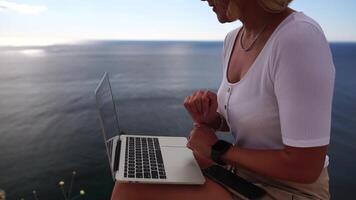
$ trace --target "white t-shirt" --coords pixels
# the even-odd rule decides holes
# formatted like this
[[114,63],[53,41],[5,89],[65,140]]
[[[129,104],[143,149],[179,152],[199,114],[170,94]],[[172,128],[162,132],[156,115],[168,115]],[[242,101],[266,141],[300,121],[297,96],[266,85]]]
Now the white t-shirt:
[[[335,70],[329,45],[320,26],[313,20],[300,12],[295,12],[287,17],[275,30],[250,68],[240,81],[236,83],[230,83],[227,79],[227,69],[231,54],[239,29],[231,31],[227,36],[224,43],[223,65],[224,69],[223,78],[218,93],[218,112],[224,116],[235,139],[236,145],[243,148],[260,149],[282,149],[285,145],[295,147],[312,147],[328,145],[330,140],[331,113],[335,74]],[[325,166],[328,166],[328,157],[326,157]]]

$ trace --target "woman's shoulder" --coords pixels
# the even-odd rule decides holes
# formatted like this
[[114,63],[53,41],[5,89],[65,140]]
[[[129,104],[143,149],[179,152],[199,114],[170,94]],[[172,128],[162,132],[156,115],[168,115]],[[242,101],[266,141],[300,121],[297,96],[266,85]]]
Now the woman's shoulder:
[[317,22],[313,19],[307,15],[302,12],[294,12],[291,17],[290,22],[296,24],[308,24],[314,27],[315,28],[320,29],[318,30],[322,31],[322,29],[318,22]]
[[239,28],[236,28],[228,32],[225,38],[225,42],[231,42],[235,38],[239,31],[242,27],[237,27]]
[[239,28],[236,28],[227,33],[226,37],[225,35],[224,44],[224,49],[225,51],[234,44],[235,40],[236,37],[238,33],[241,28],[242,27],[237,27]]
[[282,46],[286,45],[289,46],[292,42],[296,45],[313,45],[313,43],[318,42],[327,43],[327,40],[323,31],[321,27],[315,20],[301,12],[295,12],[290,16],[277,28],[275,37],[274,38],[275,42]]
[[289,75],[293,76],[296,74],[301,74],[312,71],[311,68],[318,72],[318,73],[333,74],[335,69],[333,64],[332,55],[329,44],[320,26],[316,21],[302,13],[294,13],[293,15],[288,17],[277,29],[271,43],[272,47],[271,51],[269,51],[272,64],[270,64],[272,77],[275,77],[277,70],[284,70],[294,72]]

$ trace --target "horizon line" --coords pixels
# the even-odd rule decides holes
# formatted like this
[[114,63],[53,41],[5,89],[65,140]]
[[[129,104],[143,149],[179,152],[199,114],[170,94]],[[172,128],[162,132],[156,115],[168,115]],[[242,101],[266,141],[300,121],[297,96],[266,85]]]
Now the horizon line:
[[[26,47],[45,47],[63,45],[77,45],[94,42],[107,42],[111,41],[122,42],[222,42],[225,40],[217,39],[186,39],[127,39],[109,38],[105,39],[99,38],[98,39],[94,39],[72,40],[60,42],[60,41],[54,42],[56,41],[39,44],[1,44],[0,42],[0,48],[5,48]],[[328,43],[356,43],[356,40],[328,40]]]

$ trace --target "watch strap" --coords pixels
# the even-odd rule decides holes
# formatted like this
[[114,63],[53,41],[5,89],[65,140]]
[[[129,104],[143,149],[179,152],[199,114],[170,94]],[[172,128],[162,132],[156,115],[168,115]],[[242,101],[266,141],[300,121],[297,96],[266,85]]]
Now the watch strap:
[[[226,163],[225,162],[221,160],[221,156],[228,151],[232,144],[223,140],[219,140],[212,146],[211,153],[211,159],[217,163],[217,164],[222,165],[226,165]],[[218,150],[217,146],[223,147],[221,148],[219,148]]]

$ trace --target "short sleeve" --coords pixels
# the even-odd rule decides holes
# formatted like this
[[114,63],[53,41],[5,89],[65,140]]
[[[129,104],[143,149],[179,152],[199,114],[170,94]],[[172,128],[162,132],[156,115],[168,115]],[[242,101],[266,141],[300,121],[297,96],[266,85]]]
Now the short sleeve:
[[306,22],[300,22],[291,24],[278,34],[278,40],[274,48],[275,56],[272,63],[273,69],[273,74],[274,90],[278,104],[279,114],[283,143],[288,146],[299,147],[311,147],[328,145],[330,140],[332,100],[334,87],[335,70],[329,45],[320,27]]

